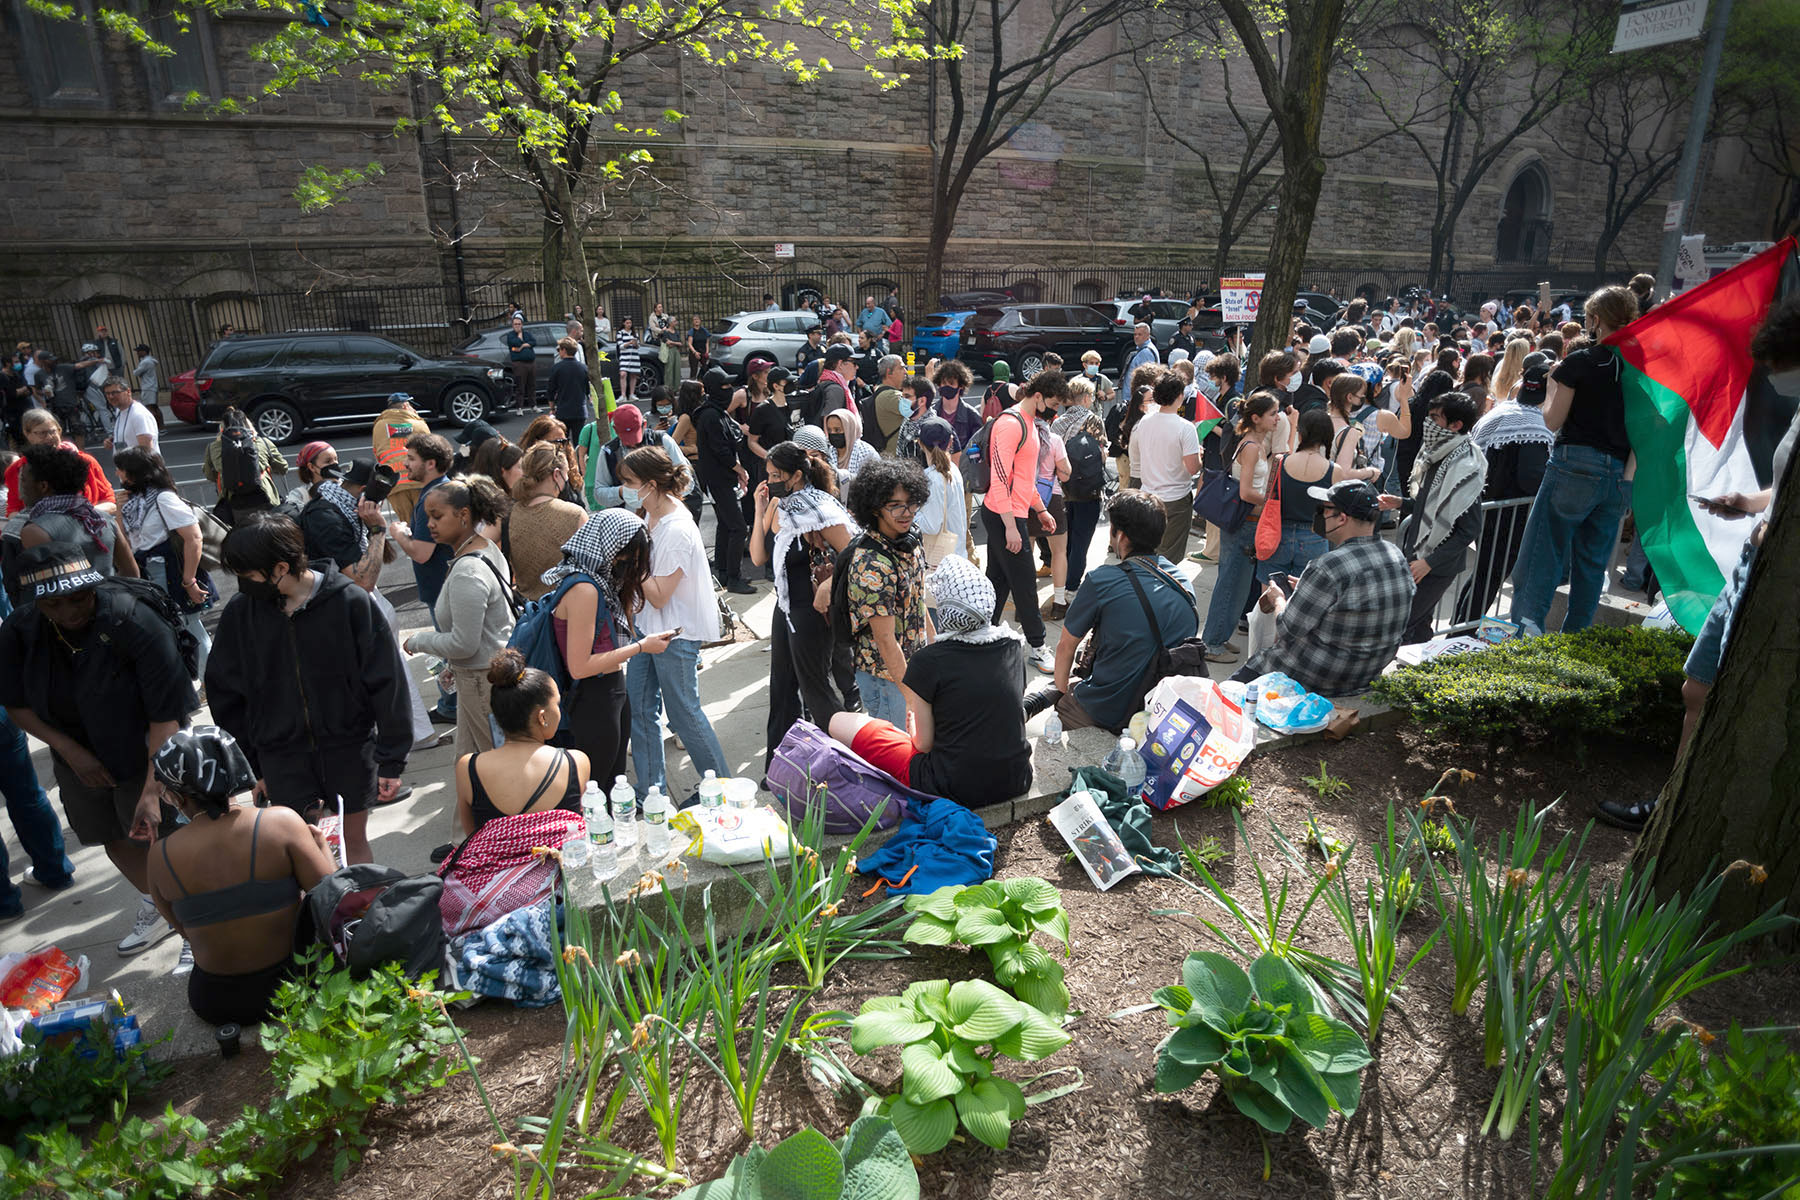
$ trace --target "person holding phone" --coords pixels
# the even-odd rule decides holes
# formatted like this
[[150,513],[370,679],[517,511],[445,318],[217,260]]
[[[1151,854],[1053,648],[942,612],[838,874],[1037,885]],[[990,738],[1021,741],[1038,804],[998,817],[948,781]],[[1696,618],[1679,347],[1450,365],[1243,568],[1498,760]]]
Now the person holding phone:
[[618,468],[627,501],[635,500],[645,514],[651,558],[642,585],[644,605],[637,619],[640,634],[668,636],[666,651],[633,659],[626,672],[630,705],[631,755],[639,791],[655,784],[667,790],[666,764],[657,718],[666,712],[668,724],[690,756],[697,779],[710,769],[722,778],[730,774],[722,747],[700,703],[697,676],[701,646],[721,639],[719,610],[712,591],[706,548],[697,525],[683,501],[692,479],[685,464],[673,461],[665,448],[649,444],[625,453]]

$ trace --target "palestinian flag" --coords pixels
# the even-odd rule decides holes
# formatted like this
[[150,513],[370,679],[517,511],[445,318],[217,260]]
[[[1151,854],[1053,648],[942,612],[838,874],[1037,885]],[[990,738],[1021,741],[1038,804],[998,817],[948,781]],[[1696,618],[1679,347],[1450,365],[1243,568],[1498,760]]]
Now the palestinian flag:
[[1752,337],[1777,299],[1800,290],[1793,237],[1662,304],[1607,339],[1622,355],[1626,425],[1637,462],[1632,503],[1638,534],[1674,617],[1687,631],[1697,633],[1739,557],[1753,522],[1709,516],[1691,497],[1713,498],[1732,491],[1751,493],[1770,486],[1773,452],[1795,411],[1795,398],[1781,396],[1770,386],[1765,369],[1753,366],[1749,348]]
[[1202,441],[1223,421],[1224,415],[1202,392],[1196,392],[1194,399],[1194,415],[1197,435]]

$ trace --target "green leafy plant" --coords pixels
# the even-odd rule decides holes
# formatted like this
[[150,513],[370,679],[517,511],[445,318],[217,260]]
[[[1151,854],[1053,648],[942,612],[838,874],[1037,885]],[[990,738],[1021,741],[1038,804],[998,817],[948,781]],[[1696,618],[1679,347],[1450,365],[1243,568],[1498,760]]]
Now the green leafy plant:
[[1008,1145],[1012,1123],[1024,1116],[1027,1101],[1020,1085],[994,1075],[994,1060],[1004,1057],[1026,1062],[1042,1060],[1068,1044],[1071,1038],[1050,1016],[983,980],[914,982],[899,996],[879,996],[866,1001],[851,1026],[851,1047],[860,1055],[882,1046],[901,1046],[902,1091],[880,1102],[879,1113],[891,1119],[913,1155],[932,1154],[947,1145],[959,1124],[980,1142],[1000,1150]]
[[1230,854],[1218,837],[1211,835],[1205,835],[1198,844],[1190,847],[1183,843],[1183,853],[1192,855],[1194,860],[1209,866],[1215,865],[1228,858]]
[[905,1143],[890,1120],[877,1115],[864,1115],[852,1124],[846,1136],[835,1144],[814,1129],[803,1129],[766,1151],[755,1145],[733,1160],[724,1177],[684,1190],[674,1200],[919,1200],[920,1184]]
[[1445,656],[1414,666],[1402,667],[1376,680],[1371,689],[1381,702],[1407,709],[1424,725],[1455,737],[1486,737],[1492,744],[1531,731],[1566,737],[1601,732],[1619,732],[1672,748],[1679,735],[1682,711],[1679,699],[1683,662],[1693,639],[1678,631],[1596,626],[1579,632],[1510,641],[1475,654]]
[[105,1197],[120,1200],[178,1200],[218,1184],[220,1177],[207,1147],[207,1125],[195,1118],[178,1114],[170,1104],[158,1121],[123,1116],[124,1101],[113,1101],[111,1119],[97,1127],[86,1142],[64,1123],[31,1134],[29,1150],[17,1151],[0,1145],[0,1173],[6,1196],[32,1200],[62,1200],[73,1197]]
[[881,811],[873,812],[858,833],[828,860],[824,851],[824,804],[810,806],[806,816],[791,825],[791,855],[785,864],[764,859],[770,898],[763,903],[759,924],[760,937],[772,944],[776,960],[797,963],[807,990],[815,991],[823,985],[827,973],[840,962],[903,957],[905,947],[893,938],[905,918],[901,910],[902,897],[893,896],[859,909],[852,909],[845,901],[858,876],[853,867],[857,856],[875,830]]
[[1353,1114],[1360,1100],[1361,1070],[1372,1061],[1366,1045],[1351,1027],[1320,1012],[1306,980],[1290,963],[1270,953],[1253,960],[1247,973],[1226,957],[1198,950],[1188,955],[1182,967],[1182,984],[1158,989],[1153,996],[1175,1028],[1158,1047],[1155,1086],[1160,1093],[1184,1091],[1209,1070],[1218,1074],[1223,1090],[1238,1110],[1272,1133],[1286,1132],[1295,1117],[1321,1128],[1334,1112]]
[[1449,818],[1438,820],[1430,820],[1422,822],[1420,828],[1420,839],[1425,851],[1434,856],[1453,857],[1457,850],[1457,840],[1449,825]]
[[24,1045],[20,1052],[0,1058],[0,1129],[14,1136],[16,1145],[23,1149],[27,1135],[64,1124],[77,1125],[92,1121],[97,1114],[109,1111],[114,1101],[128,1101],[133,1086],[153,1086],[166,1078],[173,1068],[152,1057],[153,1044],[141,1044],[127,1048],[122,1055],[112,1051],[112,1032],[108,1022],[97,1018],[86,1031],[85,1042],[71,1038],[46,1044],[35,1026],[26,1026],[20,1035]]
[[1741,1029],[1734,1021],[1722,1041],[1706,1031],[1685,1032],[1666,1057],[1651,1070],[1662,1086],[1642,1098],[1655,1116],[1644,1129],[1643,1144],[1656,1160],[1668,1160],[1654,1175],[1659,1186],[1666,1182],[1676,1195],[1800,1197],[1800,1113],[1800,1069],[1786,1036],[1792,1029]]
[[1304,841],[1307,846],[1318,851],[1327,860],[1340,859],[1348,850],[1350,845],[1330,827],[1321,825],[1310,815],[1305,823]]
[[1325,761],[1320,759],[1318,766],[1318,774],[1313,776],[1302,776],[1303,780],[1320,799],[1331,800],[1350,793],[1353,786],[1345,779],[1331,774]]
[[1241,771],[1227,778],[1201,796],[1197,802],[1204,808],[1233,808],[1245,812],[1254,806],[1255,801],[1250,789],[1250,779]]
[[905,899],[905,909],[914,915],[903,940],[910,943],[943,946],[961,943],[986,950],[998,981],[1027,1003],[1055,1017],[1067,1012],[1070,1000],[1061,964],[1030,941],[1034,933],[1043,932],[1062,943],[1066,955],[1070,947],[1069,921],[1058,888],[1039,878],[1012,878],[970,886],[954,885]]

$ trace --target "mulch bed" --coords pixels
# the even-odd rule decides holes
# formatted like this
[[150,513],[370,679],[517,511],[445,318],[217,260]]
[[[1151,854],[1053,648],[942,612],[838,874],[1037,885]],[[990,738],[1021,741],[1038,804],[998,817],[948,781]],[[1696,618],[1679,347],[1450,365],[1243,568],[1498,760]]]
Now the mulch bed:
[[[1155,1048],[1169,1028],[1158,1011],[1112,1019],[1111,1013],[1148,1002],[1153,989],[1178,980],[1180,960],[1193,948],[1221,949],[1196,920],[1156,910],[1209,911],[1206,902],[1183,882],[1134,876],[1103,895],[1095,892],[1053,829],[1041,819],[1001,831],[997,862],[1000,876],[1039,875],[1062,887],[1076,943],[1065,968],[1074,1006],[1071,1045],[1042,1064],[1006,1064],[1017,1081],[1056,1066],[1080,1068],[1084,1089],[1029,1109],[1004,1152],[963,1138],[919,1166],[928,1197],[1018,1200],[1208,1195],[1211,1200],[1257,1197],[1525,1197],[1533,1194],[1525,1127],[1509,1144],[1477,1135],[1494,1084],[1480,1057],[1479,996],[1466,1017],[1449,1014],[1452,967],[1440,949],[1424,962],[1389,1016],[1356,1113],[1315,1131],[1301,1124],[1267,1142],[1273,1174],[1263,1181],[1264,1141],[1207,1077],[1178,1096],[1152,1090]],[[1587,824],[1594,797],[1651,794],[1661,786],[1669,758],[1634,744],[1589,744],[1578,763],[1543,746],[1486,757],[1424,736],[1409,727],[1257,756],[1249,767],[1256,804],[1244,823],[1272,872],[1279,863],[1266,832],[1271,817],[1296,844],[1308,813],[1362,845],[1379,837],[1386,804],[1415,804],[1447,767],[1470,767],[1479,777],[1446,790],[1460,810],[1490,834],[1512,825],[1520,806],[1565,798],[1552,820],[1552,837]],[[274,1194],[288,1200],[346,1196],[393,1200],[511,1195],[512,1172],[489,1153],[496,1137],[466,1075],[439,1092],[370,1123],[375,1142],[368,1160],[339,1183],[325,1161],[301,1164]],[[504,1121],[549,1110],[564,1030],[560,1006],[532,1012],[487,1004],[459,1018]],[[895,993],[916,979],[986,977],[986,959],[962,950],[922,949],[912,958],[839,970],[815,1000],[816,1008],[854,1011],[870,996]],[[226,1120],[264,1088],[265,1056],[249,1047],[237,1061],[191,1060],[147,1102]],[[761,1098],[758,1135],[765,1146],[810,1123],[837,1137],[856,1109],[809,1075],[797,1057],[785,1056]],[[1714,1027],[1736,1016],[1749,1024],[1800,1022],[1800,971],[1791,966],[1749,973],[1696,998],[1684,1014]],[[715,1178],[746,1145],[729,1102],[707,1074],[696,1070],[683,1123],[681,1165],[695,1179]],[[1215,835],[1235,854],[1214,870],[1246,902],[1256,886],[1227,812],[1190,808],[1156,818],[1156,837],[1163,845]],[[1586,851],[1598,875],[1617,871],[1631,851],[1631,835],[1596,825]],[[898,1088],[897,1050],[858,1059],[843,1049],[844,1059],[878,1090]],[[620,1143],[654,1155],[654,1132],[632,1101],[614,1133]],[[1303,781],[1323,760],[1353,787],[1348,795],[1321,801]],[[1322,907],[1307,918],[1308,941],[1330,953],[1348,951]],[[1546,1154],[1554,1147],[1560,1086],[1548,1086],[1542,1104]],[[601,1181],[577,1175],[558,1194],[580,1195]],[[1415,938],[1428,932],[1422,915],[1411,923]]]

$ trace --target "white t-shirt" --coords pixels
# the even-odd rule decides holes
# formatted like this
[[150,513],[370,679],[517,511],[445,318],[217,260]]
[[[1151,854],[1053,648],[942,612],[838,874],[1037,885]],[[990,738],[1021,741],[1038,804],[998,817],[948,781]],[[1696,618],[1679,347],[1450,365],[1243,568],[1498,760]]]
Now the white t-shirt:
[[147,509],[143,521],[136,529],[127,524],[127,530],[132,550],[137,553],[150,550],[165,540],[174,530],[196,525],[199,520],[185,501],[175,493],[167,490],[161,490],[156,493],[156,503]]
[[115,451],[138,448],[138,436],[146,434],[150,437],[149,452],[160,457],[159,431],[153,415],[142,402],[134,399],[130,406],[117,415],[113,435]]
[[1143,489],[1161,501],[1177,501],[1188,495],[1193,488],[1193,474],[1188,471],[1184,460],[1187,455],[1199,455],[1200,449],[1195,425],[1179,413],[1159,410],[1141,419],[1133,430],[1131,443]]
[[659,577],[680,569],[683,574],[667,604],[660,608],[646,604],[636,621],[640,633],[645,636],[679,627],[683,630],[678,640],[712,642],[722,636],[718,610],[712,590],[712,578],[706,549],[695,521],[684,507],[680,506],[659,520],[651,533],[650,576]]

